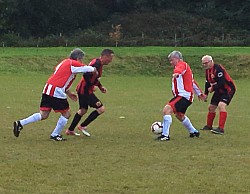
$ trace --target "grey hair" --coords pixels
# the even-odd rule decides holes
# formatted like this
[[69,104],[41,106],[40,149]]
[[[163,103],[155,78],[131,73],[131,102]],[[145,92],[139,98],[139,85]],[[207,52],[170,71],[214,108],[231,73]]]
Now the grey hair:
[[69,57],[71,59],[77,60],[78,59],[84,59],[82,58],[86,55],[85,54],[80,48],[75,48],[77,49],[72,50]]
[[168,55],[168,59],[172,58],[183,59],[181,52],[177,51],[173,51]]
[[208,55],[206,55],[202,57],[202,61],[206,61],[206,62],[210,61],[214,61],[213,60],[212,56]]

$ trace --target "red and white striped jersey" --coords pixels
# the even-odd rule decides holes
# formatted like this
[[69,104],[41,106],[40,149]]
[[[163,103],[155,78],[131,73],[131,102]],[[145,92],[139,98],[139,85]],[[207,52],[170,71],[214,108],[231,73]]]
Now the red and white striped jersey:
[[174,69],[174,73],[178,73],[180,75],[177,77],[172,79],[172,91],[174,96],[181,96],[192,102],[193,100],[193,92],[197,95],[199,95],[203,92],[202,91],[195,80],[194,80],[191,68],[190,67],[186,62],[182,61],[181,61],[177,63]]
[[75,60],[71,59],[65,59],[58,65],[56,67],[54,72],[47,81],[45,85],[43,90],[43,94],[47,94],[47,95],[62,99],[66,99],[67,97],[66,92],[71,86],[75,78],[77,73],[93,72],[94,68],[90,66],[85,66],[85,64],[83,64]]

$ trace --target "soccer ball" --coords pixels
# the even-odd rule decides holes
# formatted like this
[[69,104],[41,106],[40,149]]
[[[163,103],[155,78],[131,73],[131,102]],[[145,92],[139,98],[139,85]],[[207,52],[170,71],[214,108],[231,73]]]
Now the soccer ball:
[[162,123],[159,121],[154,121],[156,122],[152,123],[151,128],[150,128],[152,133],[156,134],[157,135],[161,134],[163,129]]

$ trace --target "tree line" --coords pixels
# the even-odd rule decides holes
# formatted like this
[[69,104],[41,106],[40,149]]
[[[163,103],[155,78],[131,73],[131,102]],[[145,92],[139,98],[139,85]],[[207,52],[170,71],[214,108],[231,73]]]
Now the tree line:
[[[94,38],[101,41],[94,41],[87,44],[98,44],[105,39],[105,44],[111,44],[113,39],[107,40],[112,32],[112,25],[121,25],[121,31],[123,35],[120,40],[121,44],[137,44],[141,45],[150,44],[161,44],[172,41],[172,44],[183,44],[187,41],[191,42],[201,42],[202,38],[214,40],[219,39],[220,41],[229,40],[238,40],[237,44],[249,44],[250,40],[249,35],[250,27],[249,23],[250,19],[250,0],[240,0],[236,1],[230,0],[226,1],[216,0],[197,0],[193,1],[177,0],[101,0],[62,0],[58,1],[54,0],[0,0],[0,37],[3,42],[15,42],[33,41],[46,43],[56,38],[57,43],[61,41],[64,45],[69,41],[75,38],[83,38],[87,36],[87,40]],[[233,34],[235,38],[228,37],[228,35]],[[197,39],[197,41],[191,40],[192,39]]]

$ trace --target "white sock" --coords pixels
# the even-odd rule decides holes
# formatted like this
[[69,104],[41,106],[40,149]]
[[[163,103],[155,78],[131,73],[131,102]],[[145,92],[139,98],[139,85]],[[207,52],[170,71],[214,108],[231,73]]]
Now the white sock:
[[169,136],[169,132],[170,126],[172,122],[172,118],[171,115],[164,115],[163,118],[163,130],[162,135]]
[[184,119],[182,122],[182,123],[189,132],[190,133],[198,132],[193,126],[190,120],[186,115]]
[[51,135],[52,136],[54,137],[61,134],[61,132],[67,123],[68,119],[61,115],[59,119],[58,120],[57,124],[54,130]]
[[23,126],[33,122],[39,121],[43,118],[42,117],[40,113],[34,113],[34,114],[24,119],[20,120],[21,125]]

